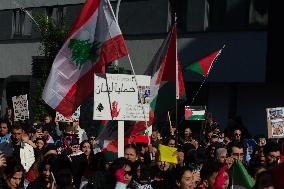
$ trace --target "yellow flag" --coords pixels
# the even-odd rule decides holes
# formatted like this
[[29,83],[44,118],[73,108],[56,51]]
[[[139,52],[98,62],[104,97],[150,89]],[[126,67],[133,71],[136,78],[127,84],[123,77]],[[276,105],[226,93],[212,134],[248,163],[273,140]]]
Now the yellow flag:
[[178,163],[177,156],[178,155],[174,154],[177,150],[177,148],[170,147],[163,145],[160,144],[159,146],[160,156],[160,160],[163,161],[176,164]]

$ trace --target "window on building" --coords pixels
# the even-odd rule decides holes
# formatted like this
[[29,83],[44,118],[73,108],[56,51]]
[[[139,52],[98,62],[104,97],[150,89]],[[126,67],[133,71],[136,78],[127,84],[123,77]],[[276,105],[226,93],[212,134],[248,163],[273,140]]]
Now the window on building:
[[64,18],[66,15],[66,7],[58,6],[60,7],[48,7],[46,10],[47,19],[48,18],[52,18],[55,22],[55,24],[62,25],[63,25],[64,19]]
[[180,0],[180,3],[178,3],[176,9],[178,18],[177,21],[181,31],[188,32],[220,31],[242,31],[260,29],[267,29],[268,19],[268,0],[197,0]]
[[28,15],[29,13],[31,16],[32,12],[31,10],[26,10],[24,11],[20,9],[18,9],[13,11],[12,24],[12,37],[23,36],[30,36],[32,32],[32,21]]
[[264,28],[267,26],[268,22],[268,0],[252,0],[250,6],[249,19],[249,23],[251,28]]

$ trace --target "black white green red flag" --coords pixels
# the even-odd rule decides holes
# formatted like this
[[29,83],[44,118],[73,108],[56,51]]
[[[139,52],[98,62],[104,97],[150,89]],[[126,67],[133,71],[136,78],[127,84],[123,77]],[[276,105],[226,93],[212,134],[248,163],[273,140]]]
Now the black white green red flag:
[[84,100],[92,94],[94,85],[94,73],[100,73],[104,72],[106,64],[115,60],[128,54],[124,39],[117,23],[110,4],[108,0],[87,0],[82,9],[70,33],[68,38],[57,55],[53,63],[52,68],[45,86],[42,97],[45,102],[54,109],[67,117],[71,115]]
[[[155,119],[156,119],[164,114],[167,118],[167,112],[173,110],[171,109],[176,108],[176,99],[186,99],[184,83],[183,79],[182,70],[178,60],[177,45],[176,25],[174,24],[171,28],[166,38],[154,56],[151,62],[147,68],[144,74],[151,76],[151,80],[150,89],[151,93],[150,98],[150,111],[149,120],[146,125],[150,126],[153,125]],[[127,137],[132,137],[139,136],[147,129],[146,126],[145,121],[137,121],[131,128],[128,132]],[[137,139],[133,138],[131,140],[135,141]]]
[[218,49],[220,50],[217,50],[204,57],[203,57],[187,66],[183,69],[185,70],[183,71],[190,70],[199,74],[205,77],[207,77],[208,73],[209,73],[213,63],[217,57],[221,54],[222,50],[223,49]]
[[155,55],[152,61],[146,70],[145,75],[151,75],[151,100],[150,104],[151,108],[151,111],[155,117],[161,113],[161,111],[165,113],[172,110],[176,105],[176,99],[181,99],[185,97],[185,90],[181,68],[178,59],[177,48],[177,44],[176,25],[174,24],[169,32],[167,38],[163,42],[161,46]]

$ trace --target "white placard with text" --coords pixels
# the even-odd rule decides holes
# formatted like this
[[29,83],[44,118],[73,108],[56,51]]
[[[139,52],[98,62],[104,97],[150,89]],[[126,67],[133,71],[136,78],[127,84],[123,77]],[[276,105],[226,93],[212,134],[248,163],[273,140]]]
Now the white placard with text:
[[[140,75],[113,74],[95,74],[94,79],[94,109],[93,120],[123,120],[142,121],[149,120],[150,96],[150,76]],[[137,84],[136,85],[135,76],[137,80]]]
[[21,95],[12,97],[13,106],[14,110],[14,121],[18,121],[20,120],[25,121],[23,120],[29,119],[28,101],[28,99],[27,94],[25,95]]

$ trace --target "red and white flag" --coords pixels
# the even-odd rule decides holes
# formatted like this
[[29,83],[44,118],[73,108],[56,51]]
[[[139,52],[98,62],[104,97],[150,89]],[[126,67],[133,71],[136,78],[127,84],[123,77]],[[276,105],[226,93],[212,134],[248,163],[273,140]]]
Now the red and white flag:
[[128,54],[128,51],[123,37],[114,15],[110,4],[108,0],[87,0],[82,9],[65,43],[57,55],[54,61],[42,95],[44,101],[51,107],[65,116],[71,116],[72,114],[83,101],[92,94],[94,83],[94,73],[101,73],[105,71],[105,65]]

